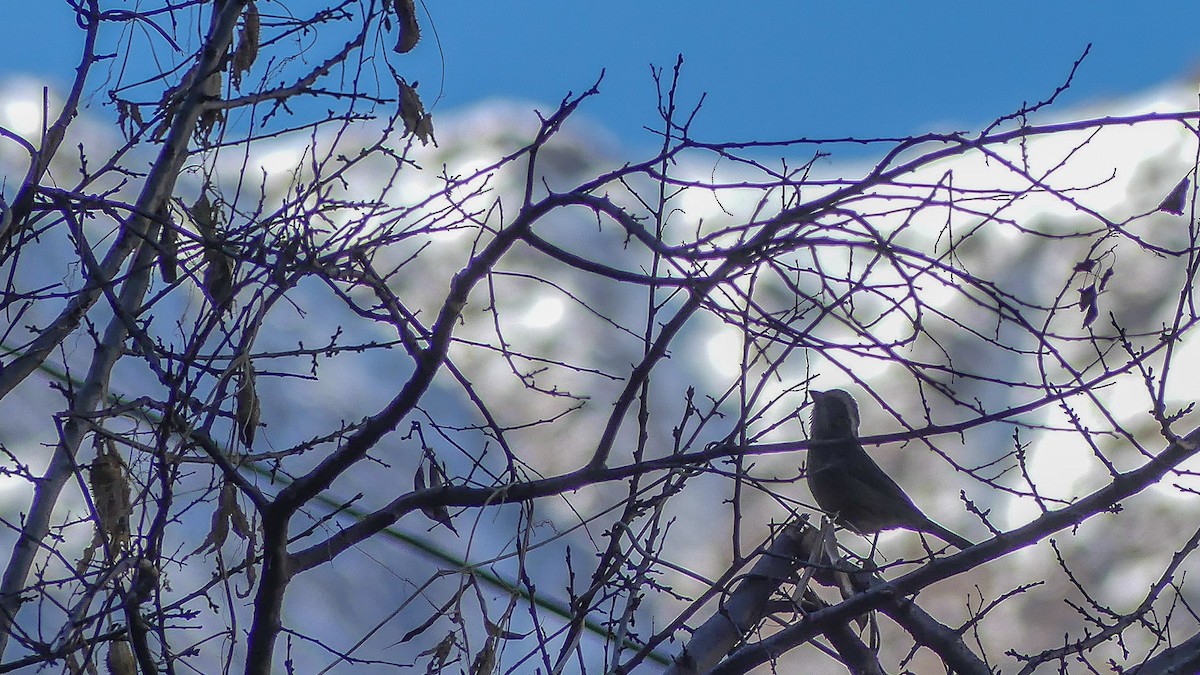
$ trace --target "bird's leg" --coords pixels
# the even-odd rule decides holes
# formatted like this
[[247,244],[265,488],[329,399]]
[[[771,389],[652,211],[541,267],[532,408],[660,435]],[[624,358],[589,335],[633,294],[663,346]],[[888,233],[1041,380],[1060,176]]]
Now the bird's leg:
[[869,648],[874,652],[878,653],[881,646],[881,640],[877,617],[878,611],[872,611],[868,613],[869,625]]
[[924,532],[916,531],[922,544],[922,546],[926,553],[929,557],[933,557],[934,552],[929,544]]
[[920,531],[916,531],[920,538],[923,547],[926,553],[930,558],[934,557],[937,553],[945,553],[951,546],[947,543],[943,543],[937,551],[929,544],[926,533]]

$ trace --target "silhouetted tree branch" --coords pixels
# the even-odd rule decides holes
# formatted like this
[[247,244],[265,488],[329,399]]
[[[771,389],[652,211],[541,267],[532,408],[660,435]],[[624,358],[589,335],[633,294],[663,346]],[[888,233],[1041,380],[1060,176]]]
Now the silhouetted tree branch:
[[[659,92],[656,148],[636,161],[602,155],[575,121],[602,92],[603,79],[546,112],[483,122],[432,115],[404,55],[426,46],[428,15],[410,0],[343,0],[303,9],[255,0],[130,6],[70,2],[84,38],[75,78],[36,138],[0,128],[0,161],[13,179],[0,207],[0,262],[6,281],[0,376],[2,477],[16,487],[0,513],[0,538],[13,545],[0,580],[0,672],[63,664],[68,672],[267,672],[414,669],[438,672],[742,673],[765,669],[982,673],[1068,664],[1156,673],[1186,668],[1199,626],[1188,578],[1200,537],[1191,518],[1197,444],[1191,388],[1200,233],[1195,212],[1197,111],[1191,109],[1040,123],[1076,72],[1048,97],[970,133],[932,133],[904,138],[712,142],[693,135],[701,104],[687,106],[682,63],[653,73]],[[853,389],[860,443],[923,509],[980,543],[953,555],[914,533],[867,538],[832,526],[805,488],[810,390]],[[848,143],[873,149],[877,163],[859,171],[824,161]],[[1131,135],[1154,132],[1166,149],[1150,158],[1125,155]]]

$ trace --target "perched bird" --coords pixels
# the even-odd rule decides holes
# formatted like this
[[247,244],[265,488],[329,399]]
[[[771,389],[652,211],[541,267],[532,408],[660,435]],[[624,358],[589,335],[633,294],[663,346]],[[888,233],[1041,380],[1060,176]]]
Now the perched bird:
[[856,402],[849,393],[836,389],[824,392],[810,391],[814,402],[811,418],[810,441],[807,463],[807,479],[810,490],[820,508],[834,517],[837,523],[863,534],[870,534],[889,529],[902,528],[931,534],[961,549],[973,546],[972,542],[934,522],[922,513],[905,493],[867,454],[858,440],[859,414]]

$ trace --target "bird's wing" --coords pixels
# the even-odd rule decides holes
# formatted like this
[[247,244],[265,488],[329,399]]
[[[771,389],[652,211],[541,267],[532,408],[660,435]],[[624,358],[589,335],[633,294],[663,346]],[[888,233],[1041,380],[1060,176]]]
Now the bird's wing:
[[[860,485],[865,492],[872,494],[887,494],[899,496],[912,510],[917,510],[911,499],[898,484],[867,456],[867,462],[850,462],[846,464],[848,478]],[[865,455],[865,451],[860,451]]]

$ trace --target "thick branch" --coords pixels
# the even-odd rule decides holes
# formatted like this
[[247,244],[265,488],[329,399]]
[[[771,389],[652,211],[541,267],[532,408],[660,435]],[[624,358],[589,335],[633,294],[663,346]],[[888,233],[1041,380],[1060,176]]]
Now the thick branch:
[[1079,523],[1091,516],[1108,510],[1116,504],[1155,484],[1168,472],[1197,453],[1200,448],[1200,427],[1170,445],[1139,469],[1117,475],[1111,483],[1067,507],[1046,513],[1031,523],[911,572],[893,581],[876,586],[828,609],[807,616],[800,622],[754,645],[738,651],[713,671],[713,675],[731,675],[747,672],[752,668],[811,639],[822,631],[826,622],[844,622],[855,616],[885,606],[898,598],[914,594],[926,587],[1033,544],[1052,533]]

